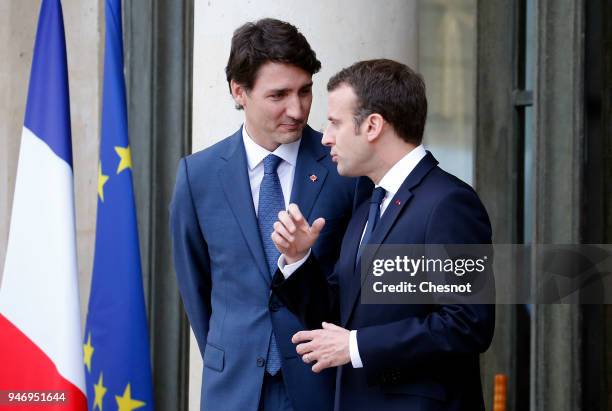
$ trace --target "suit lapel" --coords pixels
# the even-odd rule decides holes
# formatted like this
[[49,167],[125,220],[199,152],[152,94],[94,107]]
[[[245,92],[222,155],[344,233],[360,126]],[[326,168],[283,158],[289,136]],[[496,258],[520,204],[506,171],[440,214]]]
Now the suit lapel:
[[[375,256],[378,249],[384,242],[391,229],[404,209],[413,197],[412,189],[418,185],[423,179],[438,163],[429,150],[426,155],[417,165],[412,172],[408,175],[387,207],[373,233],[369,243],[373,245],[374,249],[370,256]],[[348,300],[348,314],[343,326],[348,322],[360,295],[361,288],[367,276],[361,277],[361,266],[359,263],[355,269],[355,274],[353,278],[353,283],[359,285],[351,289],[351,294]],[[371,260],[366,261],[367,266],[371,264]]]
[[240,227],[249,249],[264,280],[269,284],[271,283],[271,277],[268,272],[268,268],[261,240],[251,192],[250,182],[248,176],[246,155],[242,139],[242,128],[231,137],[229,150],[221,157],[226,160],[226,164],[222,166],[219,172],[219,177],[229,205]]
[[312,210],[314,203],[322,188],[328,173],[327,168],[320,164],[319,160],[327,154],[318,137],[310,127],[306,126],[304,129],[298,155],[290,199],[290,203],[296,203],[299,207],[303,215],[308,219]]

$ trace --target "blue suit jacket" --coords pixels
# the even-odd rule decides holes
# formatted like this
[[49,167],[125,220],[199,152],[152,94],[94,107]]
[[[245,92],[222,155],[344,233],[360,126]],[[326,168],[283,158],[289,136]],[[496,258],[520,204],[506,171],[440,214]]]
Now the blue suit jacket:
[[[479,368],[479,354],[488,348],[494,331],[494,305],[441,305],[437,304],[387,305],[363,305],[359,303],[361,277],[355,268],[356,255],[370,205],[366,202],[355,210],[343,240],[340,257],[333,274],[328,279],[321,271],[314,255],[286,280],[278,270],[274,280],[274,291],[302,320],[308,328],[320,328],[321,321],[334,321],[351,330],[357,330],[357,344],[364,367],[356,370],[350,363],[337,369],[336,410],[456,410],[475,411],[484,409]],[[429,152],[405,180],[372,233],[370,244],[491,244],[491,229],[486,210],[471,187],[437,167],[437,162]]]
[[[235,134],[204,150],[182,159],[179,165],[174,195],[171,205],[171,227],[175,267],[183,303],[198,342],[204,364],[201,404],[201,410],[257,410],[270,337],[274,329],[282,357],[282,371],[288,395],[296,411],[331,410],[333,406],[334,384],[334,370],[317,376],[296,355],[291,336],[302,328],[299,321],[271,292],[271,282],[258,228],[248,175],[246,155],[240,129]],[[321,134],[306,126],[301,140],[290,201],[296,203],[312,224],[314,217],[324,216],[327,221],[319,243],[314,251],[322,264],[323,272],[331,273],[339,252],[340,243],[353,208],[355,180],[339,176],[326,148],[320,144]]]

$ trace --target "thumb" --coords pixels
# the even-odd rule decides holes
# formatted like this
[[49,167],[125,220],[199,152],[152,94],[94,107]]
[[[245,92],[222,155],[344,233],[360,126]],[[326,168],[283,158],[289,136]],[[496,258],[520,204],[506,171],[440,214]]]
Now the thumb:
[[311,227],[311,232],[316,235],[318,235],[321,231],[325,225],[325,219],[321,217],[314,221]]

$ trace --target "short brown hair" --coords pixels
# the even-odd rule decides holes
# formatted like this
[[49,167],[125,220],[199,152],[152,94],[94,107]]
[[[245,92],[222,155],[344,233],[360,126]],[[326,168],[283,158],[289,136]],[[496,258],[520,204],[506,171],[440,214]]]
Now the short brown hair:
[[367,116],[373,113],[378,113],[390,124],[401,138],[409,143],[420,144],[422,140],[427,112],[427,102],[424,82],[421,76],[407,66],[398,62],[386,59],[375,59],[377,60],[360,61],[334,75],[328,82],[327,89],[330,92],[344,84],[350,86],[356,94],[358,102],[355,108],[354,119],[357,128]]
[[321,64],[304,36],[298,31],[296,27],[286,22],[270,18],[266,18],[255,22],[248,22],[237,29],[233,34],[229,59],[225,70],[228,84],[233,80],[244,87],[248,91],[252,89],[259,69],[262,65],[268,62],[275,62],[288,64],[296,66],[312,75],[320,70]]

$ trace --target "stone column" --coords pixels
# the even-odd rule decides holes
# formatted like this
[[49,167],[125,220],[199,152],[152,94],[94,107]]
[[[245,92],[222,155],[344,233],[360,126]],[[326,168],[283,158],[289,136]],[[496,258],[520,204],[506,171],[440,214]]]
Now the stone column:
[[[584,1],[564,0],[541,0],[536,3],[536,70],[534,96],[536,145],[535,150],[535,205],[535,224],[534,243],[539,244],[571,244],[581,242],[581,212],[584,145]],[[532,350],[531,409],[541,411],[582,410],[581,384],[582,317],[580,305],[535,305],[535,316],[532,325]],[[534,261],[534,268],[539,262]]]

